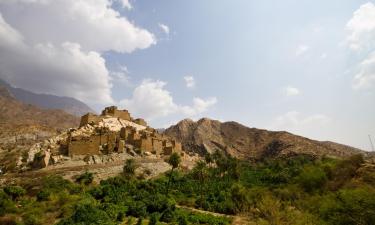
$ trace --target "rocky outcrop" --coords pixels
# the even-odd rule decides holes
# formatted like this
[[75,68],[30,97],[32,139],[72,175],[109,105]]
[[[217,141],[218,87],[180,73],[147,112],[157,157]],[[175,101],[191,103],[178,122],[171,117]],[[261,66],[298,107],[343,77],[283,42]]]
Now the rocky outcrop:
[[347,146],[330,142],[320,142],[299,136],[286,132],[276,132],[253,128],[249,128],[236,122],[223,122],[204,118],[196,122],[189,119],[182,120],[177,124],[166,129],[164,133],[176,139],[181,142],[185,151],[195,152],[202,155],[209,151],[211,153],[217,150],[222,151],[237,158],[249,160],[255,160],[267,157],[279,157],[297,154],[304,154],[318,157],[325,155],[335,157],[345,157],[359,153],[364,153],[360,150]]

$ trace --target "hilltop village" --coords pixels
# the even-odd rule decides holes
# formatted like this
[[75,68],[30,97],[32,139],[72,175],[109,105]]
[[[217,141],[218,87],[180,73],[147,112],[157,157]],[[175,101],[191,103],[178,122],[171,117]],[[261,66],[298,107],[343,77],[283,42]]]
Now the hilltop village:
[[90,159],[95,157],[112,155],[113,152],[119,154],[126,153],[132,155],[154,155],[157,157],[167,156],[174,152],[182,153],[181,143],[166,135],[160,133],[155,129],[149,127],[144,119],[140,118],[134,119],[127,110],[119,110],[115,105],[104,109],[100,115],[89,113],[81,117],[80,127],[71,129],[65,133],[41,143],[34,145],[29,152],[27,161],[31,163],[34,168],[42,168],[52,164],[56,164],[69,158],[74,159],[81,158],[90,161]]

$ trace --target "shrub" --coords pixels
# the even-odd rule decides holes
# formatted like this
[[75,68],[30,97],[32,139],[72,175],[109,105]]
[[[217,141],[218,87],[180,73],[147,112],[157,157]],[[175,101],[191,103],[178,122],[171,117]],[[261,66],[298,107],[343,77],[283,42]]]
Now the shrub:
[[156,225],[158,221],[159,217],[158,219],[159,216],[158,213],[153,213],[152,215],[151,213],[150,219],[148,224],[151,225]]
[[300,184],[305,191],[310,192],[311,192],[315,190],[321,189],[325,183],[326,183],[327,179],[325,172],[320,168],[316,166],[305,166],[297,179]]
[[87,171],[84,171],[86,172],[82,174],[76,178],[76,181],[79,183],[87,185],[92,183],[94,179],[94,177],[93,173],[91,173]]
[[4,188],[4,192],[8,195],[14,200],[15,200],[22,196],[26,194],[26,189],[25,191],[22,187],[16,186],[8,186]]
[[2,216],[6,214],[7,213],[11,213],[16,211],[17,209],[14,202],[11,199],[6,193],[1,190],[0,191],[0,216]]
[[114,224],[111,220],[107,213],[99,209],[92,205],[77,205],[75,209],[74,213],[70,218],[63,220],[58,223],[59,225],[78,224],[102,225],[112,225]]
[[328,198],[325,198],[320,208],[320,215],[330,223],[328,224],[347,225],[354,225],[358,224],[367,225],[373,224],[375,220],[375,192],[373,189],[365,188],[360,188],[356,189],[347,189],[339,191],[336,195],[333,195]]
[[49,190],[44,190],[44,189],[40,191],[39,191],[36,196],[38,201],[45,201],[49,200],[51,194]]

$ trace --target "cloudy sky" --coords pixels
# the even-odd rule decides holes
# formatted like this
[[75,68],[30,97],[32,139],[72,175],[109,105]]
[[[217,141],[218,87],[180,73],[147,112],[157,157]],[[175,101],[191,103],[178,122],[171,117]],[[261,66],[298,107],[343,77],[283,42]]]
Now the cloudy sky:
[[370,150],[368,134],[375,136],[375,1],[347,0],[297,0],[272,1],[268,0],[188,0],[0,0],[0,77],[15,86],[37,92],[73,97],[85,102],[98,111],[104,106],[114,104],[129,109],[133,115],[146,118],[154,127],[164,127],[187,117],[193,118],[208,117],[224,121],[235,120],[248,126],[276,130],[285,130],[319,140],[331,140]]

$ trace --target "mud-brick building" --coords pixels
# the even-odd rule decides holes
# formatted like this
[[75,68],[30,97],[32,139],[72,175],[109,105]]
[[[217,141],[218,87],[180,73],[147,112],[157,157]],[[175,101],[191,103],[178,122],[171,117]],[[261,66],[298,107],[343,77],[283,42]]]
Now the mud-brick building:
[[101,116],[107,116],[119,118],[125,120],[131,121],[134,119],[132,119],[128,110],[117,110],[119,109],[115,106],[109,106],[111,107],[106,107],[102,112]]
[[[102,111],[101,115],[97,115],[93,113],[88,113],[82,116],[81,118],[80,127],[84,126],[88,124],[94,124],[98,123],[101,119],[108,117],[112,117],[121,119],[129,121],[133,121],[133,120],[128,110],[120,110],[115,106],[109,106],[111,107],[107,107]],[[138,124],[145,126],[147,126],[147,123],[142,119],[138,119],[133,122],[137,123],[138,120]]]
[[[81,155],[90,155],[109,154],[113,152],[118,152],[120,153],[126,151],[126,147],[130,145],[142,152],[150,152],[157,155],[168,155],[175,151],[180,152],[181,150],[181,144],[169,137],[158,133],[155,129],[148,127],[146,121],[140,118],[133,120],[130,114],[127,110],[119,110],[114,106],[104,108],[100,116],[90,113],[87,114],[81,117],[81,126],[76,133],[70,133],[67,146],[68,146],[68,156]],[[93,129],[88,134],[84,132],[87,129]],[[109,121],[109,126],[103,125],[107,122],[102,121]],[[111,118],[118,118],[112,121]],[[93,126],[84,126],[90,124]]]
[[80,126],[81,127],[87,124],[94,124],[99,122],[100,120],[100,116],[97,115],[92,113],[88,113],[86,114],[81,117]]

